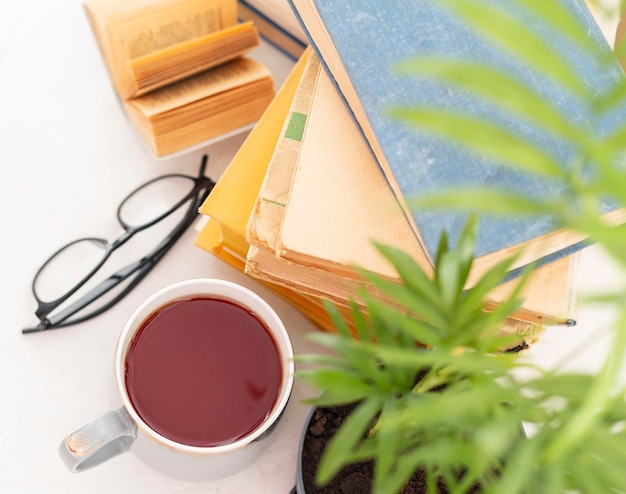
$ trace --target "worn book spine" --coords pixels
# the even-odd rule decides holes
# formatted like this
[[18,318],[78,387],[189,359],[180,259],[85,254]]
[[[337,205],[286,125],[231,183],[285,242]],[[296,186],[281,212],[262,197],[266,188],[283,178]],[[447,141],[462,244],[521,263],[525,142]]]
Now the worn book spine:
[[282,125],[287,115],[299,81],[311,51],[309,48],[297,62],[280,89],[225,170],[217,182],[211,193],[200,207],[200,213],[208,216],[237,237],[237,243],[246,247],[242,249],[242,256],[245,257],[248,245],[245,238],[246,226],[263,181],[274,149],[280,135]]
[[290,106],[289,112],[281,126],[282,130],[274,149],[261,187],[247,225],[246,238],[250,244],[270,249],[274,251],[282,223],[285,207],[290,193],[294,170],[296,166],[317,77],[319,62],[317,57],[309,57]]

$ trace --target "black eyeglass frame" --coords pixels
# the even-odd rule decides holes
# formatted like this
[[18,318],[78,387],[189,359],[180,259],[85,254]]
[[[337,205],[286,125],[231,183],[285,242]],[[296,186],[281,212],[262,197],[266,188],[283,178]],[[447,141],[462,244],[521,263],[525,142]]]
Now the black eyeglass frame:
[[[130,292],[152,269],[171,248],[197,217],[198,209],[215,186],[215,182],[204,175],[209,157],[204,155],[201,162],[198,177],[182,174],[165,174],[150,180],[130,192],[117,208],[117,218],[124,231],[113,243],[98,237],[88,237],[75,240],[61,247],[45,261],[34,276],[31,287],[33,295],[38,305],[35,314],[40,321],[37,326],[23,329],[22,333],[30,333],[70,326],[93,318],[111,308]],[[37,294],[36,287],[38,278],[45,269],[60,253],[76,243],[90,241],[102,244],[105,253],[99,263],[72,288],[64,294],[52,301],[44,302]],[[151,227],[164,219],[188,202],[189,206],[182,219],[160,244],[144,257],[118,270],[67,307],[52,316],[50,314],[79,290],[98,272],[114,252],[136,234]],[[131,226],[121,218],[121,211],[128,200],[138,192],[157,181],[175,177],[190,179],[194,182],[193,188],[181,199],[169,209],[149,222],[138,226]],[[136,273],[136,275],[120,293],[97,309],[84,315],[68,320],[71,317]]]

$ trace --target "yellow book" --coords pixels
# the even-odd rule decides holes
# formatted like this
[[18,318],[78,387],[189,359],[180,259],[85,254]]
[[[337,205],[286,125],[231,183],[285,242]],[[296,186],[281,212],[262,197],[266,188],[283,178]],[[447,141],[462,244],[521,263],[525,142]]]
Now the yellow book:
[[[242,271],[249,246],[245,237],[246,225],[262,183],[279,135],[304,68],[311,53],[309,48],[299,60],[283,85],[216,184],[211,193],[199,209],[200,213],[206,216],[206,221],[197,234],[195,240],[196,245]],[[307,296],[273,284],[267,284],[324,330],[332,330],[332,325],[320,299]]]
[[[323,305],[321,299],[307,296],[285,287],[269,282],[265,282],[266,285],[282,297],[306,316],[323,330],[329,331],[333,331],[333,326]],[[229,249],[224,245],[229,243],[221,236],[222,230],[219,228],[214,228],[217,222],[207,222],[200,230],[197,234],[195,240],[195,244],[240,271],[244,271],[245,261],[241,258],[239,254]]]
[[[249,245],[245,237],[246,226],[264,178],[284,121],[288,112],[303,71],[311,52],[308,48],[295,66],[260,119],[217,182],[210,194],[200,208],[200,212],[208,217],[205,229],[210,229],[215,232],[216,243],[211,246],[211,251],[215,252],[225,248],[233,255],[245,259]],[[229,208],[223,205],[230,204]]]

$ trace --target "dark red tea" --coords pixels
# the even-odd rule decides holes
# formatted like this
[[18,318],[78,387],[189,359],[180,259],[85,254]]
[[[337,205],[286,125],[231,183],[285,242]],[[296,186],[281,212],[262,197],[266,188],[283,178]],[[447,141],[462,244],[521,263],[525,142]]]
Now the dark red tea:
[[224,299],[198,297],[175,301],[152,314],[143,324],[130,344],[126,359],[125,375],[126,387],[132,403],[140,416],[154,431],[174,441],[193,446],[215,446],[229,444],[249,434],[268,416],[278,396],[282,378],[280,356],[275,343],[264,324],[245,308]]

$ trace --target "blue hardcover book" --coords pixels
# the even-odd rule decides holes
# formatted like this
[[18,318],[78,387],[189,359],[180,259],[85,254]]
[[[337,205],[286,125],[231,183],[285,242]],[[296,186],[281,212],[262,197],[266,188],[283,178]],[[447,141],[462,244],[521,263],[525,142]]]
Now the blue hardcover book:
[[[608,133],[626,122],[626,107],[611,111],[607,117],[588,125],[594,117],[578,96],[564,90],[550,78],[520,63],[479,36],[450,11],[435,1],[415,0],[390,1],[372,0],[289,0],[310,41],[349,107],[410,220],[427,256],[434,258],[441,232],[445,229],[453,242],[466,220],[467,213],[409,209],[407,199],[447,188],[477,185],[504,187],[531,197],[545,197],[566,194],[559,183],[514,171],[504,163],[482,157],[389,116],[389,108],[415,105],[457,110],[484,117],[515,135],[539,145],[551,159],[568,167],[577,151],[562,140],[521,119],[502,114],[461,89],[444,84],[441,80],[398,73],[398,64],[420,55],[440,55],[481,62],[503,69],[549,100],[567,121],[586,130]],[[516,267],[535,261],[547,262],[585,246],[585,238],[568,231],[556,229],[550,217],[509,218],[481,216],[476,251],[478,272],[497,262],[503,254],[524,250]],[[613,58],[615,62],[600,66],[596,58],[576,48],[576,44],[533,17],[520,0],[484,1],[500,8],[509,15],[528,17],[527,24],[553,53],[573,68],[585,89],[613,87],[624,75],[596,21],[582,0],[559,0],[585,28],[588,36],[602,53]],[[608,202],[602,210],[616,222],[622,222],[623,211],[615,211]]]

